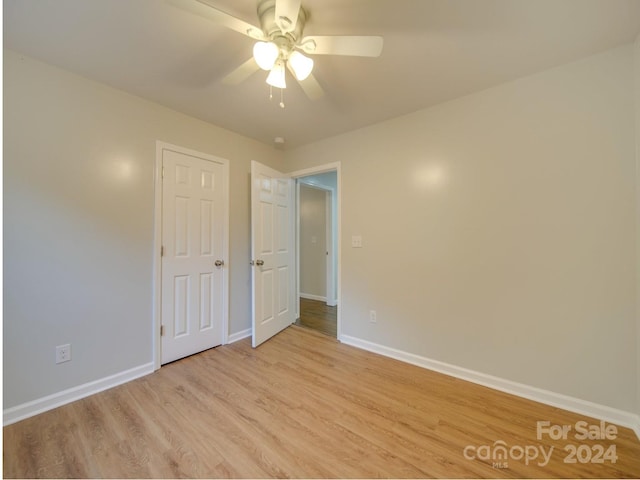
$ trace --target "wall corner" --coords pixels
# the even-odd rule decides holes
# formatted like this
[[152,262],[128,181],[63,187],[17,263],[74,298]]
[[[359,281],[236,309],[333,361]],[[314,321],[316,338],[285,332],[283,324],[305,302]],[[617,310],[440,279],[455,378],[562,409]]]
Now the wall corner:
[[[636,412],[640,420],[640,34],[638,34],[634,43],[633,55],[634,69],[635,127],[636,178],[635,180],[636,202],[635,216],[636,230]],[[636,431],[640,439],[640,423]]]

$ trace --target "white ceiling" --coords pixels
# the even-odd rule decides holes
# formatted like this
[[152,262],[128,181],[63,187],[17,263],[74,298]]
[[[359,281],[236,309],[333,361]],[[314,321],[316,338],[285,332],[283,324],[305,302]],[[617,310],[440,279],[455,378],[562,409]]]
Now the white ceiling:
[[[238,86],[223,85],[219,80],[250,57],[253,43],[249,38],[180,9],[163,0],[4,0],[4,43],[5,47],[145,98],[271,145],[275,137],[284,137],[288,149],[423,108],[633,41],[640,31],[640,0],[302,0],[310,15],[304,34],[337,35],[383,35],[384,50],[380,58],[315,56],[314,75],[327,93],[321,100],[310,101],[290,76],[285,94],[285,110],[270,100],[265,72],[260,71]],[[257,26],[256,0],[211,0],[220,9]]]

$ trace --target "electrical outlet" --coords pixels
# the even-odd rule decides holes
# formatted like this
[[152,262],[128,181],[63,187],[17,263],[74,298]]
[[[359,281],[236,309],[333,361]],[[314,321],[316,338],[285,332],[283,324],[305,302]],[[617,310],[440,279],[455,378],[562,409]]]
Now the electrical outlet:
[[377,323],[377,314],[375,310],[370,310],[369,315],[369,319],[370,323]]
[[71,360],[71,345],[69,344],[62,345],[56,346],[56,364],[67,362]]

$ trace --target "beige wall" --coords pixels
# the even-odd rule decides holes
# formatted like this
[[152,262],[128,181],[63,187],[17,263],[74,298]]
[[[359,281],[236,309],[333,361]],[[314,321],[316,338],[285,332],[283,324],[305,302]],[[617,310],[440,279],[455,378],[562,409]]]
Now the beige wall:
[[[636,192],[633,69],[633,48],[626,46],[444,104],[285,153],[287,169],[297,170],[333,161],[342,161],[342,331],[346,335],[439,361],[630,412],[636,411],[638,347],[636,307]],[[353,250],[350,236],[362,235],[364,247]],[[368,323],[369,309],[377,310],[377,324]]]
[[[159,140],[230,159],[230,243],[230,333],[250,328],[249,172],[251,159],[279,168],[282,153],[267,146],[168,109],[5,50],[4,63],[4,409],[152,362],[152,286],[155,140]],[[71,342],[73,361],[63,365],[54,365],[54,347]]]
[[299,254],[300,262],[300,292],[303,296],[326,297],[326,191],[316,188],[300,184],[300,250]]

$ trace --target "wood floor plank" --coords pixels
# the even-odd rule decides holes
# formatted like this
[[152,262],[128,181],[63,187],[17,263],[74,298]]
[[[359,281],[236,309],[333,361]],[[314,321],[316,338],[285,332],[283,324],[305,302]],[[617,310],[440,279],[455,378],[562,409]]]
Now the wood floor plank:
[[[574,425],[580,420],[596,426],[598,421],[350,347],[313,330],[293,326],[254,350],[247,340],[219,347],[165,366],[156,373],[3,428],[3,473],[5,478],[434,478],[640,478],[640,443],[631,430],[619,427],[615,440],[556,440],[536,438],[536,422],[545,420],[557,425]],[[514,458],[497,463],[490,458],[465,458],[464,449],[501,446],[554,448],[548,464]],[[616,448],[618,458],[615,463],[564,463],[566,444],[584,445],[591,453],[597,445]]]

